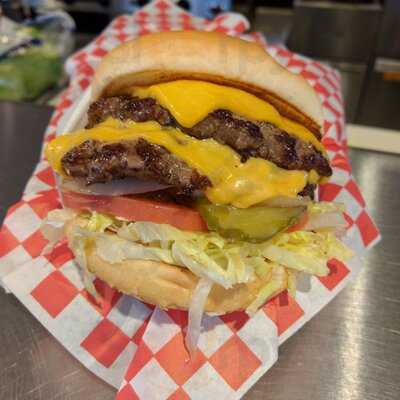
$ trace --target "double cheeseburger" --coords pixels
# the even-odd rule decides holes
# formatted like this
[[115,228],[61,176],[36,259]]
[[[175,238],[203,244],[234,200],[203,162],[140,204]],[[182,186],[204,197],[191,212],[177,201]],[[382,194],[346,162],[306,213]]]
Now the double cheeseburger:
[[64,209],[49,216],[48,222],[61,219],[65,222],[64,231],[78,262],[83,268],[122,292],[163,308],[191,309],[193,315],[203,313],[222,314],[238,310],[253,313],[271,297],[284,290],[295,291],[295,277],[300,272],[320,276],[328,274],[327,261],[334,257],[342,259],[350,254],[337,238],[346,226],[341,205],[314,201],[317,185],[331,177],[332,171],[321,140],[322,112],[317,95],[303,78],[284,69],[259,45],[217,33],[188,31],[150,34],[125,43],[105,56],[96,71],[91,88],[91,102],[81,129],[56,137],[46,148],[47,159],[58,176]]

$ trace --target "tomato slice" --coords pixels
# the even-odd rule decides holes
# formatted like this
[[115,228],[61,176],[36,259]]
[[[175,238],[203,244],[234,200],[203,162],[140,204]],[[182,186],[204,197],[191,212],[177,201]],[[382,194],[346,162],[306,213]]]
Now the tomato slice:
[[306,212],[304,212],[301,216],[299,220],[296,224],[290,226],[286,231],[288,233],[294,232],[302,229],[307,223],[309,219],[308,213]]
[[125,196],[109,196],[89,195],[71,192],[61,192],[62,200],[65,207],[77,210],[86,210],[106,213],[132,221],[147,221],[162,224],[168,224],[183,230],[196,231],[207,231],[207,225],[197,211],[180,205],[141,198],[133,195]]

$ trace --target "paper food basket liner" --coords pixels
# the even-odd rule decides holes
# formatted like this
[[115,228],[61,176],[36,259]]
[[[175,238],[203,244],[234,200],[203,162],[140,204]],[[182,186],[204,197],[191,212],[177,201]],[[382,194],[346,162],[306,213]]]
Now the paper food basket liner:
[[359,257],[379,240],[379,233],[368,213],[362,196],[352,176],[348,156],[339,73],[327,66],[290,52],[284,47],[268,45],[259,33],[243,34],[249,25],[245,18],[237,14],[227,13],[209,21],[192,16],[172,3],[164,0],[155,0],[134,15],[117,17],[99,37],[68,60],[66,68],[71,77],[71,84],[61,97],[44,136],[44,145],[58,133],[72,129],[78,124],[88,105],[90,94],[87,90],[96,65],[109,50],[129,38],[155,31],[186,29],[215,30],[257,41],[266,48],[275,59],[290,70],[304,76],[317,92],[323,105],[325,121],[323,142],[328,152],[334,172],[330,182],[320,187],[319,195],[321,200],[343,202],[346,206],[346,218],[349,223],[347,242],[358,255],[346,264],[333,260],[329,264],[330,274],[322,278],[312,277],[304,285],[300,280],[295,299],[285,292],[271,300],[250,319],[243,311],[219,317],[205,316],[197,354],[190,362],[183,344],[183,330],[187,322],[187,313],[180,311],[163,311],[117,292],[98,279],[95,285],[102,298],[101,306],[97,304],[84,287],[79,271],[65,242],[60,243],[48,256],[40,255],[47,242],[39,231],[40,223],[50,210],[61,207],[51,167],[42,157],[26,187],[22,200],[10,208],[0,233],[0,277],[5,288],[13,293],[64,347],[92,372],[118,389],[117,399],[205,399],[209,398],[232,399],[240,398],[277,360],[279,345],[296,332],[357,275],[361,267]]

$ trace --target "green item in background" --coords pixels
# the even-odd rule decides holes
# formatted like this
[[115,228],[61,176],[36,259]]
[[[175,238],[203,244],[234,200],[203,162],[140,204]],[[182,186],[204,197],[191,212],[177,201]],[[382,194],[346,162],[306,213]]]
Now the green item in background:
[[60,77],[62,72],[62,62],[59,56],[50,50],[43,48],[35,48],[33,47],[11,57],[0,61],[0,100],[31,100],[36,98],[52,85],[56,84]]

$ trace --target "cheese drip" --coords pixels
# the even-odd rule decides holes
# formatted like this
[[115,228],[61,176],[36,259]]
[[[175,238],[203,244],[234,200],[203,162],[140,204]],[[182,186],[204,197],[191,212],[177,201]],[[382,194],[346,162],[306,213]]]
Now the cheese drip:
[[219,109],[228,110],[249,120],[270,122],[279,128],[300,139],[311,144],[321,152],[325,154],[325,150],[323,146],[313,133],[303,126],[280,115],[276,108],[267,102],[245,91],[236,88],[219,85],[208,82],[192,80],[177,80],[169,82],[157,84],[147,87],[135,87],[129,90],[129,94],[143,98],[150,97],[156,99],[159,104],[170,111],[174,118],[184,127],[189,128],[206,118],[209,113]]
[[241,208],[246,208],[276,196],[294,197],[302,190],[309,180],[315,180],[315,174],[304,171],[291,171],[280,168],[267,160],[251,157],[246,162],[242,163],[238,154],[229,147],[218,143],[213,139],[200,140],[189,136],[174,128],[164,128],[154,121],[141,123],[129,122],[124,123],[114,119],[109,119],[93,128],[78,131],[74,133],[60,136],[49,143],[45,151],[46,157],[51,165],[59,174],[63,174],[61,159],[68,151],[87,140],[97,140],[105,142],[118,142],[122,140],[135,140],[141,137],[151,143],[163,146],[173,154],[210,179],[212,186],[205,191],[205,195],[213,204],[229,204]]

